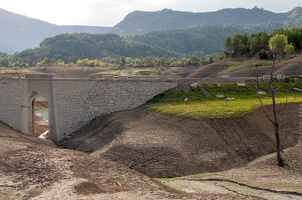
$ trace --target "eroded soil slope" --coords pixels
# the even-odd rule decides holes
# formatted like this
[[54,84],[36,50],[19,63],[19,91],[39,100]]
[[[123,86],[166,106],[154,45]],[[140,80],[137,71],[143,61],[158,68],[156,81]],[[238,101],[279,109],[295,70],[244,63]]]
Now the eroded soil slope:
[[94,200],[100,200],[117,199],[126,200],[131,199],[135,200],[146,199],[198,199],[202,200],[209,199],[255,199],[235,195],[209,194],[188,194],[184,193],[180,194],[153,180],[148,177],[116,163],[91,156],[81,152],[57,148],[55,145],[48,141],[29,136],[16,131],[0,122],[0,200],[14,199],[49,200],[81,200],[85,199]]
[[[241,118],[231,119],[194,120],[183,118],[177,118],[160,114],[149,110],[145,107],[130,111],[114,113],[94,120],[91,124],[74,134],[74,136],[63,144],[64,147],[90,153],[96,157],[103,158],[117,162],[142,173],[152,177],[168,177],[224,170],[243,165],[260,156],[273,152],[275,148],[273,127],[263,112],[261,108],[256,109],[254,112]],[[281,123],[280,121],[283,148],[292,146],[297,143],[299,130],[298,104],[288,104],[281,114]]]

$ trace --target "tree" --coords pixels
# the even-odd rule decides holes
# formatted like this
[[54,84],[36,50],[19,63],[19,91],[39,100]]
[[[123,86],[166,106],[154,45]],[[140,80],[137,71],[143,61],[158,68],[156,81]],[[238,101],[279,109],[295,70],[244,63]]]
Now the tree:
[[40,66],[51,65],[52,62],[50,58],[46,58],[40,62],[37,63],[37,66]]
[[121,56],[118,61],[118,64],[123,67],[124,66],[126,65],[126,57],[125,56]]
[[283,53],[285,49],[288,44],[287,37],[285,35],[281,34],[278,34],[274,35],[274,36],[270,38],[269,43],[269,48],[273,51],[273,55],[276,51],[277,53],[277,60],[278,58],[280,63],[281,62],[281,58]]
[[286,53],[291,53],[295,51],[295,47],[291,44],[290,44],[286,45],[286,46],[284,50]]
[[250,40],[250,49],[254,55],[258,53],[262,50],[267,50],[268,48],[269,36],[265,33],[267,32],[261,32],[257,34],[252,34]]
[[0,56],[0,66],[8,67],[12,67],[11,66],[10,60],[6,57],[2,58]]
[[231,37],[227,37],[225,44],[225,49],[226,49],[225,53],[224,53],[226,57],[228,57],[233,54],[232,45],[232,38]]
[[189,65],[199,66],[200,64],[200,60],[197,56],[193,55],[191,55],[190,57],[189,55],[188,62]]
[[[279,120],[277,107],[275,94],[278,88],[273,85],[274,81],[273,74],[274,76],[275,68],[275,64],[276,58],[274,53],[273,56],[273,61],[272,66],[269,73],[270,77],[268,85],[272,102],[272,107],[273,117],[271,118],[265,110],[264,111],[269,120],[271,121],[274,126],[275,137],[276,141],[276,146],[277,160],[278,166],[284,166],[284,161],[281,154],[280,132],[279,124]],[[277,44],[277,49],[281,50],[282,47],[283,49],[284,37],[282,36],[275,37],[275,36],[272,38],[278,38],[277,43],[279,42],[278,46]],[[270,47],[273,51],[275,49],[274,47],[275,45],[274,40],[270,41]],[[264,106],[264,105],[260,97],[259,99],[264,109]],[[259,83],[258,79],[257,82],[259,85]],[[258,84],[258,88],[259,88],[259,86]]]

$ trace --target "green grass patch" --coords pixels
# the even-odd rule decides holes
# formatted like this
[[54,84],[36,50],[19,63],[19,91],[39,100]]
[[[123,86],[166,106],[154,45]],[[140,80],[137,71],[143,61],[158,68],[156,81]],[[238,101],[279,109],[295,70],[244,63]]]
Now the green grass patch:
[[[194,119],[205,118],[229,118],[240,117],[248,113],[252,112],[255,107],[261,106],[259,99],[260,97],[265,105],[271,105],[272,102],[267,84],[260,84],[260,90],[268,92],[266,95],[257,95],[258,90],[256,84],[247,85],[246,87],[239,86],[236,83],[225,85],[213,84],[204,84],[203,86],[211,95],[206,96],[200,87],[195,88],[188,92],[183,91],[177,92],[166,92],[158,95],[149,101],[149,109],[175,116],[182,116]],[[294,90],[293,87],[302,88],[302,79],[297,80],[299,81],[291,82],[285,81],[281,83],[278,83],[278,90],[276,93],[276,102],[279,104],[290,102],[302,102],[302,93]],[[217,98],[216,95],[224,95],[224,98]],[[227,100],[226,97],[236,98],[232,100]]]
[[172,102],[176,103],[180,103],[186,101],[200,101],[206,99],[206,98],[208,99],[211,97],[207,97],[202,91],[200,87],[196,87],[198,88],[192,88],[190,92],[181,91],[177,92],[165,92],[155,96],[154,98],[148,101],[148,103],[172,103]]
[[[254,97],[250,98],[245,98],[235,97],[235,99],[230,101],[224,99],[222,100],[205,99],[201,101],[197,102],[169,103],[171,104],[154,104],[149,106],[149,109],[179,117],[184,116],[192,119],[209,118],[229,118],[240,117],[248,113],[252,112],[255,107],[261,106],[259,99]],[[302,102],[302,98],[301,94],[292,94],[289,96],[284,95],[276,98],[276,103],[297,102]],[[261,98],[265,106],[266,105],[271,105],[272,101],[270,97],[266,96]]]
[[251,68],[256,68],[263,67],[272,66],[272,62],[266,61],[268,62],[259,62],[252,64],[247,67]]
[[34,71],[36,70],[24,69],[7,69],[9,70],[4,70],[0,72],[1,73],[23,73],[27,74],[25,73],[36,74],[42,74],[42,72]]
[[227,71],[239,66],[240,64],[241,66],[242,62],[236,62],[229,64],[223,66],[226,68],[221,71]]

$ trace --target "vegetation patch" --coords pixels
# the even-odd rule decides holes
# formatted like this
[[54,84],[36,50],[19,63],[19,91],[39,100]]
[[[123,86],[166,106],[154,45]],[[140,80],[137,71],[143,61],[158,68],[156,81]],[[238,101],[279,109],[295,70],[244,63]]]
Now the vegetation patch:
[[233,62],[235,63],[228,64],[224,66],[222,66],[226,68],[221,71],[227,71],[237,67],[241,65],[243,63],[241,62]]
[[265,67],[273,65],[272,64],[272,62],[259,62],[249,65],[249,68],[254,68]]
[[164,70],[163,68],[149,67],[147,68],[129,68],[118,70],[120,69],[115,70],[100,72],[96,74],[108,74],[124,76],[131,75],[160,75]]
[[[149,109],[168,114],[180,117],[182,116],[194,119],[205,118],[229,118],[240,117],[252,111],[256,107],[262,106],[259,99],[260,97],[264,105],[271,105],[272,101],[269,92],[268,86],[265,84],[260,84],[260,89],[268,93],[264,95],[257,95],[258,90],[256,85],[249,85],[245,87],[241,87],[234,83],[234,84],[223,85],[217,84],[203,84],[204,88],[209,91],[211,95],[205,95],[203,91],[199,87],[187,92],[183,91],[177,92],[166,92],[156,96],[148,102],[152,103],[154,104],[149,105]],[[292,102],[302,102],[301,92],[297,92],[291,88],[296,87],[302,87],[302,80],[294,83],[279,83],[279,89],[276,96],[276,103],[281,104]]]
[[27,74],[26,73],[36,74],[40,74],[42,73],[34,70],[23,68],[15,67],[15,68],[4,70],[0,72],[1,73],[23,73]]
[[[164,113],[169,114],[180,117],[182,116],[192,118],[190,119],[209,118],[229,118],[240,117],[248,113],[252,112],[255,107],[261,106],[260,102],[258,98],[248,98],[250,99],[242,98],[236,98],[230,101],[226,100],[204,100],[199,102],[181,103],[161,104],[153,105],[149,107],[150,109]],[[301,95],[292,95],[288,97],[282,96],[284,97],[277,97],[276,99],[278,103],[295,102],[302,102],[302,98]],[[262,98],[264,105],[271,105],[272,103],[270,97]]]

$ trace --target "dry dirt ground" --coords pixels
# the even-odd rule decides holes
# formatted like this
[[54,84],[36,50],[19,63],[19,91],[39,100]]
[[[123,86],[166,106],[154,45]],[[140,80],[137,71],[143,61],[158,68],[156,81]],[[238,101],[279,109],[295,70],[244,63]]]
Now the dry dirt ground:
[[[221,76],[228,75],[230,78],[235,77],[257,77],[257,73],[260,76],[268,74],[271,66],[250,67],[256,63],[269,62],[273,61],[262,60],[257,58],[249,59],[243,58],[227,58],[217,62],[204,66],[200,67],[200,68],[193,71],[187,76],[190,78],[220,78]],[[286,58],[283,59],[281,63],[276,62],[276,66],[275,75],[280,74],[284,74],[287,76],[302,75],[302,54],[297,53],[294,55],[290,55]],[[230,64],[235,63],[235,62],[242,64],[229,70],[226,70]]]
[[[214,172],[242,166],[259,157],[274,152],[275,147],[273,126],[260,107],[253,112],[241,118],[225,119],[191,120],[192,119],[172,117],[149,110],[145,107],[129,111],[122,112],[118,112],[98,118],[86,127],[74,133],[74,136],[64,142],[62,146],[66,148],[85,152],[97,157],[106,159],[117,162],[146,175],[157,178],[162,177],[169,177],[182,176],[206,172]],[[280,118],[281,136],[283,148],[290,147],[297,143],[299,135],[299,104],[288,104],[281,114]]]
[[[228,58],[218,61],[214,63],[203,66],[175,67],[165,67],[161,75],[166,76],[177,76],[193,78],[220,78],[221,76],[228,75],[232,78],[237,77],[256,77],[258,73],[260,76],[268,73],[270,66],[259,67],[255,68],[251,68],[250,65],[257,63],[266,62],[270,62],[266,60],[261,60],[257,58],[249,59],[245,57],[239,57],[237,58]],[[86,78],[93,74],[100,73],[106,73],[106,71],[110,71],[115,70],[114,67],[86,67],[72,66],[74,67],[66,66],[40,66],[38,67],[33,67],[28,69],[34,73],[49,73],[56,74],[64,78]],[[302,75],[302,71],[301,64],[302,56],[301,52],[296,53],[288,55],[287,58],[283,58],[281,63],[277,62],[276,65],[276,70],[275,74],[284,74],[288,76],[297,75]],[[235,63],[236,62],[241,62],[240,65],[230,70],[226,70],[229,64]],[[0,66],[0,72],[8,69]],[[131,74],[131,68],[128,73]],[[116,70],[117,74],[120,70]]]
[[246,196],[262,199],[280,199],[284,200],[291,199],[302,199],[302,144],[299,144],[291,148],[286,149],[283,155],[286,163],[286,167],[278,167],[276,164],[276,155],[274,154],[261,157],[248,164],[247,166],[216,173],[207,173],[165,180],[161,180],[163,183],[180,190],[195,193],[211,193],[230,194]]
[[[91,153],[91,155],[77,151],[59,148],[48,140],[44,140],[22,134],[0,122],[0,199],[85,199],[89,200],[100,199],[302,199],[302,152],[301,144],[286,150],[284,156],[287,165],[283,168],[276,167],[274,155],[262,157],[243,167],[237,168],[244,165],[254,158],[272,151],[271,134],[262,134],[272,131],[264,117],[258,109],[253,113],[241,119],[221,121],[202,121],[176,118],[149,111],[145,107],[131,111],[114,113],[105,117],[100,117],[75,135],[71,140],[66,141],[64,145],[74,145],[75,149]],[[290,104],[282,115],[282,138],[284,146],[291,146],[297,141],[297,135],[291,133],[298,127],[299,119],[295,114],[297,110],[297,104]],[[206,173],[171,179],[160,179],[156,181],[140,173],[128,168],[129,167],[153,177],[172,175],[183,175],[209,171],[222,171],[214,173]],[[102,157],[120,162],[125,166],[103,159]]]
[[88,200],[129,199],[133,200],[148,199],[256,199],[239,195],[219,194],[189,194],[172,189],[148,177],[116,163],[91,156],[81,152],[57,148],[55,145],[48,141],[25,135],[16,131],[0,122],[0,150],[1,154],[0,161],[0,200],[21,199],[46,200],[50,199],[71,200]]

